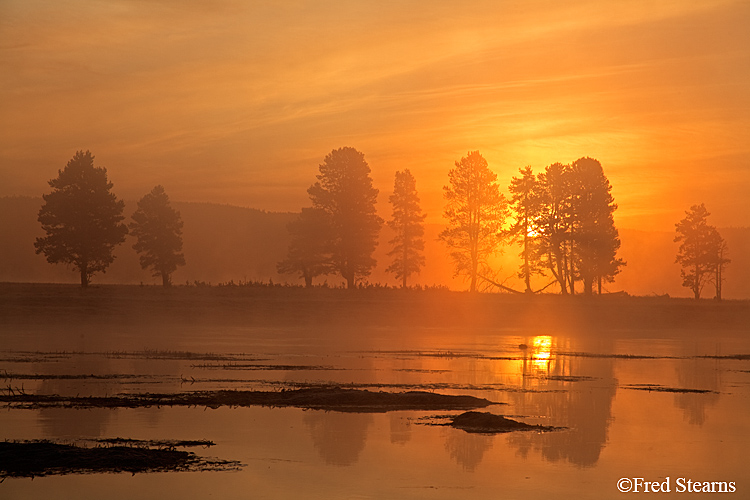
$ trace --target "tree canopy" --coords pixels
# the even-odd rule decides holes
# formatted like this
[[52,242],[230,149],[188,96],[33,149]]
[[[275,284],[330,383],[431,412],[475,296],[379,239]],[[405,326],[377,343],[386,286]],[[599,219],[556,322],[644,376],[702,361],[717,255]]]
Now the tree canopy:
[[346,280],[348,288],[353,288],[357,280],[369,276],[376,263],[372,255],[377,244],[377,238],[383,221],[376,213],[375,205],[379,191],[372,186],[369,166],[365,160],[364,154],[351,147],[343,147],[330,152],[319,166],[318,181],[308,189],[313,208],[322,211],[326,216],[329,226],[328,252],[330,256],[330,269],[339,274]]
[[172,208],[163,186],[157,185],[152,191],[144,196],[138,203],[137,209],[132,216],[132,221],[129,225],[131,233],[137,240],[133,247],[140,255],[140,264],[143,269],[152,268],[153,276],[162,278],[163,286],[169,286],[171,282],[171,274],[180,266],[186,265],[182,249],[182,230],[183,224],[179,212]]
[[81,287],[87,287],[92,276],[97,272],[106,272],[106,268],[114,261],[113,249],[124,240],[128,231],[123,219],[124,202],[118,199],[111,191],[113,184],[108,181],[106,168],[94,166],[94,156],[88,151],[78,151],[62,170],[58,170],[58,177],[48,182],[53,192],[43,195],[44,203],[37,216],[47,236],[35,239],[36,253],[44,253],[49,263],[62,263],[70,265],[80,272]]
[[455,268],[455,275],[465,275],[470,283],[470,291],[476,291],[479,274],[489,269],[488,258],[498,251],[501,240],[501,233],[507,212],[507,199],[500,193],[496,174],[489,169],[487,161],[478,151],[473,151],[455,163],[455,168],[448,171],[449,185],[443,187],[446,201],[444,216],[448,221],[448,227],[440,233],[439,237],[450,249]]
[[392,217],[388,222],[388,226],[396,233],[390,243],[392,247],[388,254],[394,259],[385,272],[393,273],[397,279],[401,279],[403,288],[406,288],[408,278],[412,275],[418,273],[426,261],[422,253],[424,249],[424,222],[425,216],[422,212],[416,188],[416,181],[408,168],[403,171],[397,171],[395,175],[394,191],[389,200],[393,208]]

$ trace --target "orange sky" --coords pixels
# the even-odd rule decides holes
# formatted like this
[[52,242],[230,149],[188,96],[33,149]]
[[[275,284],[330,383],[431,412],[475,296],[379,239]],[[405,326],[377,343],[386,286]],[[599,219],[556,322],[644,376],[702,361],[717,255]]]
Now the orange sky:
[[590,156],[600,159],[614,187],[619,226],[671,231],[691,204],[706,202],[716,226],[750,226],[750,3],[745,0],[519,1],[328,1],[253,2],[222,0],[197,2],[128,0],[49,2],[2,0],[0,14],[0,195],[40,195],[77,149],[89,149],[108,171],[118,197],[135,200],[160,183],[174,200],[220,202],[277,211],[295,211],[308,204],[307,191],[324,156],[334,148],[351,145],[365,153],[380,191],[379,208],[386,218],[394,171],[409,167],[415,175],[429,222],[442,223],[442,189],[453,162],[476,148],[488,159],[504,190],[520,166],[531,165],[537,172],[550,163]]

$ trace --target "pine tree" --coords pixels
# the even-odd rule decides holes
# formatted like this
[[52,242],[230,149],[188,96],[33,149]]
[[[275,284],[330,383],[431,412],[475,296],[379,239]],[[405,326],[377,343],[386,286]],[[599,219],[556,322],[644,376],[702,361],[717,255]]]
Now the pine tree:
[[626,264],[623,260],[615,257],[620,246],[619,234],[614,224],[613,214],[617,207],[611,194],[611,186],[599,161],[586,157],[576,160],[571,166],[572,196],[570,205],[571,235],[574,251],[574,264],[577,277],[583,281],[584,294],[589,295],[593,294],[593,285],[596,281],[600,294],[603,281],[612,282],[620,267]]
[[326,213],[321,210],[312,208],[303,208],[299,217],[288,224],[287,228],[292,238],[289,247],[287,257],[277,264],[277,271],[281,274],[291,274],[298,273],[305,281],[305,287],[312,287],[314,278],[331,272],[330,240],[331,242],[330,223]]
[[554,278],[558,282],[562,294],[568,294],[570,289],[575,291],[572,272],[571,226],[571,175],[570,166],[559,163],[555,163],[546,167],[545,171],[537,176],[540,201],[540,211],[537,229],[537,245],[535,245],[535,257],[540,264],[551,272]]
[[708,224],[707,218],[710,214],[704,204],[690,206],[690,210],[686,212],[686,217],[676,224],[676,235],[673,241],[680,243],[675,262],[682,266],[681,273],[683,286],[692,290],[695,300],[699,299],[705,284],[714,279],[717,287],[717,299],[721,299],[721,283],[723,279],[723,268],[729,261],[726,257],[727,247],[716,228]]
[[416,180],[407,168],[402,172],[396,172],[394,190],[389,200],[393,208],[392,218],[387,225],[397,234],[390,242],[392,248],[388,254],[394,259],[385,272],[393,273],[397,279],[402,279],[402,287],[406,288],[409,276],[418,273],[426,261],[423,255],[424,243],[422,238],[424,234],[424,227],[423,222],[425,217],[420,207],[420,201],[416,189]]
[[49,181],[52,192],[43,196],[45,202],[38,213],[38,219],[46,233],[45,237],[37,238],[34,244],[37,254],[44,253],[49,263],[66,263],[79,271],[82,288],[86,288],[95,272],[106,272],[106,268],[114,261],[113,249],[124,240],[128,231],[123,219],[124,202],[118,199],[111,191],[113,184],[108,181],[106,168],[94,166],[94,156],[89,152],[78,151],[62,170],[58,170],[58,177]]
[[534,258],[535,248],[538,244],[538,228],[542,206],[538,182],[530,166],[519,170],[521,177],[512,177],[509,189],[511,195],[510,204],[515,220],[507,232],[511,240],[521,245],[522,249],[519,255],[522,259],[522,264],[518,275],[524,282],[526,293],[533,293],[531,286],[531,276],[542,273],[537,259]]
[[330,238],[329,245],[331,270],[338,273],[346,280],[348,288],[354,288],[357,280],[369,275],[376,262],[371,256],[377,244],[377,237],[383,221],[376,213],[375,205],[379,189],[373,188],[369,167],[362,153],[351,147],[345,147],[333,151],[325,157],[324,163],[319,166],[318,181],[308,191],[314,208],[324,212],[330,224]]
[[488,258],[498,252],[501,241],[501,233],[507,212],[507,200],[499,191],[496,174],[489,169],[487,162],[478,151],[473,151],[455,163],[455,168],[448,172],[450,186],[444,186],[446,205],[444,215],[448,220],[448,227],[440,233],[440,238],[450,248],[457,275],[465,275],[470,280],[470,292],[477,291],[477,279],[481,273],[489,270]]
[[157,185],[152,191],[144,196],[138,203],[136,212],[132,216],[133,221],[129,225],[131,233],[138,240],[132,247],[140,254],[140,264],[143,269],[151,268],[155,277],[161,277],[163,286],[171,286],[171,274],[180,266],[185,265],[184,255],[181,253],[183,244],[182,239],[182,230],[183,224],[179,212],[172,208],[165,190],[161,185]]

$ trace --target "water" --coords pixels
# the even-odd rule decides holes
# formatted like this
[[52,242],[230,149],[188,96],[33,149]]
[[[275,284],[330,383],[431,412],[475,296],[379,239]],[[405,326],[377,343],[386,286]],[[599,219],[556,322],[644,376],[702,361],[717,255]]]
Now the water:
[[[429,390],[449,394],[469,394],[504,403],[485,410],[531,423],[563,428],[552,432],[518,432],[494,435],[471,434],[450,427],[426,425],[423,417],[450,416],[461,412],[342,413],[285,408],[176,407],[123,409],[6,409],[0,413],[0,439],[52,439],[79,442],[88,439],[120,437],[138,439],[208,439],[217,446],[192,450],[199,454],[243,462],[241,471],[131,474],[98,474],[6,479],[0,486],[1,498],[472,498],[618,498],[617,481],[623,477],[662,481],[668,476],[674,496],[678,478],[702,481],[734,481],[740,499],[750,493],[750,476],[745,461],[750,444],[750,360],[731,357],[750,352],[750,339],[740,332],[620,331],[615,334],[489,329],[303,328],[211,328],[203,326],[148,331],[128,325],[43,332],[31,328],[4,334],[0,365],[3,386],[22,387],[28,393],[99,396],[126,393],[229,389],[268,390],[318,383],[350,384],[372,390]],[[107,378],[58,378],[62,375],[111,375]],[[707,392],[662,392],[676,389],[702,390]],[[12,378],[20,374],[37,378]]]

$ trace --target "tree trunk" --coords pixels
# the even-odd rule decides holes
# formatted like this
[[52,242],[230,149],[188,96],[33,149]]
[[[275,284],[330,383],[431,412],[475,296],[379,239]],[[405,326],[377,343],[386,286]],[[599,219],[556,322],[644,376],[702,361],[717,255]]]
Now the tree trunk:
[[407,285],[407,277],[408,255],[407,237],[404,233],[403,239],[404,238],[403,244],[404,250],[403,250],[402,273],[402,288],[406,289]]
[[598,282],[598,295],[601,295],[602,293],[602,278],[600,275],[597,280]]
[[312,276],[310,273],[304,273],[303,275],[305,282],[305,287],[307,288],[311,288],[312,286],[313,277]]
[[352,276],[348,276],[346,277],[347,281],[347,289],[351,289],[355,288],[355,280],[353,274]]
[[163,283],[163,287],[167,287],[171,286],[171,283],[170,276],[168,273],[164,272],[161,273]]
[[562,295],[567,295],[567,287],[562,260],[561,261],[561,256],[557,251],[555,254],[555,261],[557,269],[556,273],[552,266],[550,266],[550,269],[560,285]]
[[476,243],[472,241],[471,256],[470,284],[470,292],[475,292],[476,288],[478,269],[478,259],[477,254]]
[[593,294],[593,279],[587,277],[583,279],[584,285],[584,294],[588,296],[594,295]]
[[85,264],[80,267],[80,271],[81,287],[83,288],[87,288],[89,284],[89,278],[87,270],[87,265]]
[[524,251],[523,249],[524,257],[524,269],[525,289],[525,293],[533,293],[530,284],[530,271],[529,264],[528,241],[528,221],[526,224],[526,233],[524,236]]
[[693,285],[694,297],[696,300],[700,299],[700,285],[701,275],[699,272],[698,266],[696,265],[694,270],[695,274]]
[[[716,300],[721,302],[722,298],[721,294],[722,284],[722,267],[723,263],[719,262],[716,267],[715,283],[716,285]],[[719,258],[721,259],[722,255],[720,254]]]
[[575,295],[575,280],[574,271],[575,273],[574,266],[574,255],[572,241],[570,251],[568,265],[569,270],[568,273],[569,280],[570,290],[569,289],[571,295]]

